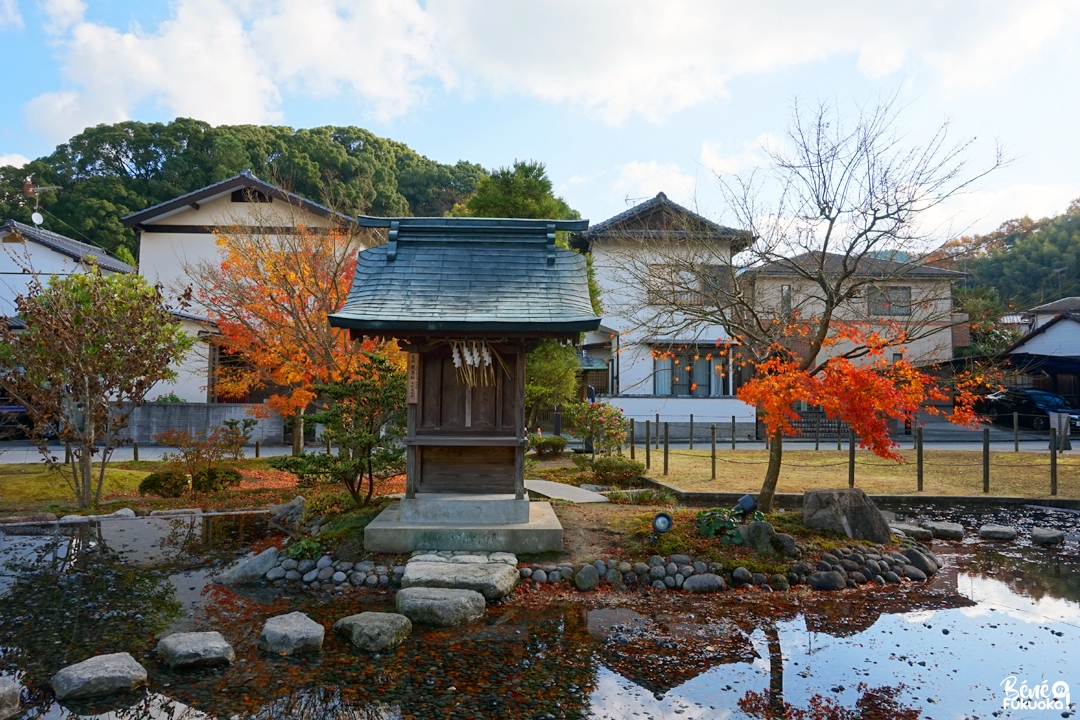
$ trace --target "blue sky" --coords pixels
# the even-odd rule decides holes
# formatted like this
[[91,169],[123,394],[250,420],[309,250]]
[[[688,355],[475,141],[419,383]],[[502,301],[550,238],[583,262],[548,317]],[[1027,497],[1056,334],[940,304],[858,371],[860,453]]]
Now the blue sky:
[[0,114],[0,163],[37,157],[90,124],[125,120],[167,120],[182,114],[215,123],[355,124],[400,141],[441,162],[467,159],[493,168],[522,158],[544,161],[559,193],[585,216],[597,222],[660,190],[719,219],[728,218],[713,172],[748,172],[763,162],[760,145],[782,137],[793,102],[834,101],[845,114],[878,97],[898,95],[905,107],[901,122],[910,141],[917,142],[947,119],[956,138],[974,137],[973,164],[989,161],[996,139],[1005,145],[1014,161],[938,212],[934,220],[949,231],[987,231],[1009,217],[1058,213],[1080,194],[1080,144],[1075,127],[1080,108],[1080,4],[1070,0],[874,3],[815,2],[556,2],[368,0],[0,0],[0,40],[9,59]]

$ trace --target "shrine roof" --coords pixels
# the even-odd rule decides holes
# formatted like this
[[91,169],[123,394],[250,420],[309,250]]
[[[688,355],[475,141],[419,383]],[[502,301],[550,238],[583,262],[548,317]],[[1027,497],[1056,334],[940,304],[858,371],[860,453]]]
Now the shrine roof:
[[562,334],[597,330],[600,321],[591,308],[584,255],[555,246],[556,231],[580,231],[588,227],[588,221],[464,218],[376,218],[360,216],[359,226],[385,230],[386,243],[359,252],[352,289],[341,311],[330,315],[330,325],[350,329],[354,334],[387,335],[430,332]]

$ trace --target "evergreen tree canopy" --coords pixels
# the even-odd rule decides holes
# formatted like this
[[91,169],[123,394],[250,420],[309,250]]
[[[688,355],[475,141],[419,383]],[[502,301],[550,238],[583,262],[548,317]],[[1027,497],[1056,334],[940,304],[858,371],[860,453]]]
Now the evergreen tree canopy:
[[453,208],[453,215],[477,217],[551,219],[580,219],[580,214],[568,206],[562,198],[554,196],[552,183],[546,175],[545,164],[535,161],[515,161],[512,167],[503,167],[479,182],[475,193],[464,203]]
[[32,161],[23,168],[0,167],[0,217],[28,222],[35,203],[23,195],[23,184],[29,176],[36,187],[57,186],[61,189],[40,194],[39,201],[47,229],[99,246],[114,254],[122,248],[135,253],[135,232],[120,223],[123,216],[250,169],[256,176],[351,214],[441,216],[469,197],[487,174],[481,166],[463,161],[447,166],[420,155],[402,143],[381,138],[361,128],[331,126],[300,130],[281,126],[214,126],[198,120],[180,118],[168,123],[125,122],[89,128],[58,147],[52,154]]

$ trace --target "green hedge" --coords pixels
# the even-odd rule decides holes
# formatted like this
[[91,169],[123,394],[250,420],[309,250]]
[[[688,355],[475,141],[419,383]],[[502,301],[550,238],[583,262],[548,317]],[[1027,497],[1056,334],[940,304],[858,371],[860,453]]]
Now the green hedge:
[[152,473],[145,477],[141,482],[138,489],[139,495],[154,495],[164,498],[179,498],[188,488],[188,479],[186,474],[176,471],[164,471]]
[[645,468],[643,463],[620,456],[604,456],[595,458],[592,463],[592,470],[599,484],[621,487],[634,485],[644,474]]

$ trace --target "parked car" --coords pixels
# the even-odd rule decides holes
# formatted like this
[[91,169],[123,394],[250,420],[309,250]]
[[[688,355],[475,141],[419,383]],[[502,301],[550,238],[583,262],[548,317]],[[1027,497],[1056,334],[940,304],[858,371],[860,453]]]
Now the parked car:
[[1073,433],[1080,432],[1080,410],[1070,407],[1063,397],[1050,391],[1028,388],[1011,388],[990,394],[985,397],[982,410],[992,422],[1011,423],[1013,412],[1019,413],[1019,423],[1030,427],[1035,430],[1044,430],[1049,428],[1049,412],[1068,413],[1070,418],[1069,422]]

